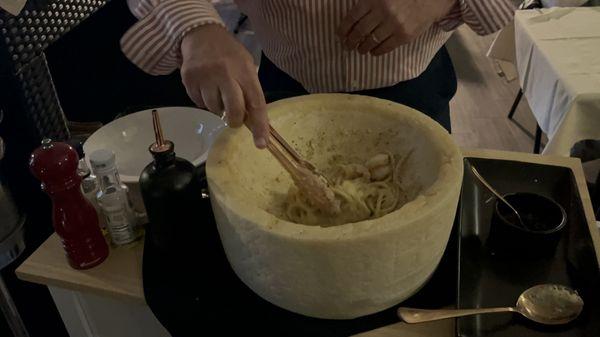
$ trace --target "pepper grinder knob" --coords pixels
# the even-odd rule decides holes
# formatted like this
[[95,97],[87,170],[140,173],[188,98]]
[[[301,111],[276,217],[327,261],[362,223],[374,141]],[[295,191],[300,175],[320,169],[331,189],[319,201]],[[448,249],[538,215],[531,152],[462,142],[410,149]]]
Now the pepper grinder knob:
[[42,142],[40,147],[34,150],[31,155],[29,164],[31,172],[36,178],[42,182],[42,189],[49,193],[53,193],[80,183],[81,178],[77,174],[77,170],[79,159],[78,155],[74,148],[65,143],[59,142],[53,142],[46,137]]

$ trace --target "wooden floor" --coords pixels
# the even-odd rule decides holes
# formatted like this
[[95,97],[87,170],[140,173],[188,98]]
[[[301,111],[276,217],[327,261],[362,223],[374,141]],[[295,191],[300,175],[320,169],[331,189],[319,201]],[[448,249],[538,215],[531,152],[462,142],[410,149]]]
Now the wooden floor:
[[460,146],[467,148],[480,148],[527,152],[532,152],[536,123],[534,118],[525,98],[521,101],[512,121],[507,116],[519,88],[518,79],[508,83],[504,78],[497,75],[493,60],[487,58],[486,53],[493,39],[493,36],[480,37],[463,25],[452,37],[447,46],[453,60],[459,81],[457,94],[451,103],[451,114],[453,135]]

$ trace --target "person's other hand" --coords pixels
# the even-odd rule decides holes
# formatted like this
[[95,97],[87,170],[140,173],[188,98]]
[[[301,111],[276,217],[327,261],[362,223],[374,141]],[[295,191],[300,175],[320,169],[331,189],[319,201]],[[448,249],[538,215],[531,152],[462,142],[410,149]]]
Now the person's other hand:
[[265,148],[268,137],[268,122],[264,95],[259,82],[252,56],[226,29],[218,25],[211,24],[194,29],[183,38],[181,45],[182,60],[181,73],[183,83],[190,98],[200,107],[205,107],[217,115],[224,113],[228,125],[235,128],[246,124],[252,132],[255,145],[259,148]]
[[382,55],[392,51],[402,45],[411,42],[428,29],[435,22],[447,15],[456,3],[456,0],[360,0],[344,17],[336,32],[346,47],[350,49],[356,49],[362,54]]

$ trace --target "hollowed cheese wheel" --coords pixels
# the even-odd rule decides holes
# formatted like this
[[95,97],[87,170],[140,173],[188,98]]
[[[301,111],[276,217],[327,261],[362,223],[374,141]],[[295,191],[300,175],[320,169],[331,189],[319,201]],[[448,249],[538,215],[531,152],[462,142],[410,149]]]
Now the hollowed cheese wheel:
[[348,319],[374,313],[396,305],[417,291],[427,281],[441,259],[450,234],[456,211],[463,171],[461,152],[449,134],[433,120],[421,113],[408,107],[388,101],[369,97],[341,94],[317,94],[282,100],[268,105],[271,123],[302,155],[319,167],[327,167],[335,156],[354,162],[363,162],[375,154],[385,152],[400,156],[409,155],[402,177],[403,188],[413,193],[411,200],[399,209],[381,218],[331,227],[305,226],[284,220],[282,208],[286,193],[293,182],[268,151],[254,148],[250,132],[245,128],[225,130],[212,147],[206,167],[211,199],[218,228],[229,262],[240,279],[258,295],[276,305],[291,311],[313,317],[333,319]]

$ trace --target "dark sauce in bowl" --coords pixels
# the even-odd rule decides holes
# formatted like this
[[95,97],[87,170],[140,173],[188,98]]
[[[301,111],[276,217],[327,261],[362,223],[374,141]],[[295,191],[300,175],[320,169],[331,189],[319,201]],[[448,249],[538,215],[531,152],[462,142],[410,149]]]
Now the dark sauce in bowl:
[[529,193],[516,193],[503,196],[519,213],[523,222],[522,225],[512,210],[505,204],[497,199],[491,222],[490,232],[488,237],[487,244],[493,252],[502,255],[525,257],[531,257],[548,256],[553,254],[566,224],[566,214],[563,208],[553,200],[537,194]]
[[530,193],[517,193],[513,194],[509,194],[503,197],[519,212],[523,224],[522,225],[514,213],[507,205],[502,202],[498,202],[496,208],[497,213],[506,223],[520,228],[527,231],[543,233],[549,233],[557,230],[564,225],[565,213],[561,206],[552,200],[541,195]]

